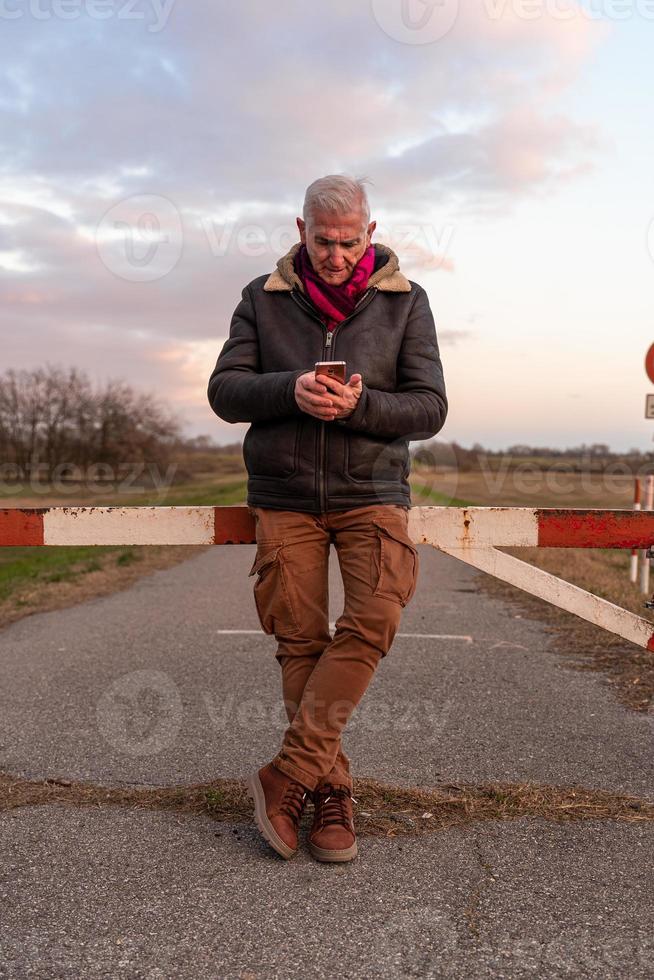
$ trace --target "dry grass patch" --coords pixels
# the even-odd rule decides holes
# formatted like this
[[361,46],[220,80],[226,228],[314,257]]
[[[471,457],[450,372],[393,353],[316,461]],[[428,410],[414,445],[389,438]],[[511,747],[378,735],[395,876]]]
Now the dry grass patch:
[[[559,822],[587,820],[614,820],[634,823],[654,820],[654,802],[635,797],[579,787],[541,785],[530,783],[446,784],[430,789],[401,788],[366,779],[355,780],[354,794],[357,829],[361,835],[379,837],[424,836],[455,826],[464,826],[478,821],[538,818]],[[222,779],[185,786],[155,787],[105,787],[63,779],[32,780],[0,773],[0,810],[57,803],[76,807],[110,805],[133,809],[166,810],[199,815],[208,815],[220,822],[251,822],[252,806],[243,781]],[[310,806],[303,819],[305,825],[312,819]]]

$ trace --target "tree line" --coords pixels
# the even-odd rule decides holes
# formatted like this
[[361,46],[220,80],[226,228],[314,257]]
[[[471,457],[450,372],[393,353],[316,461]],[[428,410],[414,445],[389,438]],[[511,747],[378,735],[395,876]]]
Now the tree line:
[[434,438],[411,447],[411,454],[414,462],[420,465],[454,467],[462,471],[476,471],[483,467],[535,465],[552,470],[560,469],[569,472],[604,471],[642,473],[654,472],[654,452],[633,448],[625,452],[612,451],[608,444],[593,443],[564,448],[521,444],[495,450],[486,448],[478,442],[467,448],[454,441],[448,442]]
[[61,477],[65,468],[86,470],[91,466],[106,465],[116,473],[123,467],[141,463],[166,466],[180,437],[180,422],[152,394],[136,391],[124,381],[112,380],[96,385],[79,369],[48,365],[34,370],[7,369],[0,377],[0,459],[5,464],[12,464],[18,477],[28,477],[37,473],[43,478]]

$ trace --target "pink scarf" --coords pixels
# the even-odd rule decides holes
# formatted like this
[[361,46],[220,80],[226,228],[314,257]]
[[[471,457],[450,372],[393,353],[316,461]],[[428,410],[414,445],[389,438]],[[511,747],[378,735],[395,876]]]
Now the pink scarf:
[[308,295],[322,314],[329,331],[351,314],[361,293],[366,289],[368,281],[373,271],[375,262],[375,250],[373,245],[369,246],[355,267],[349,279],[340,285],[330,285],[318,276],[311,263],[306,247],[302,245],[295,258],[295,271],[302,280]]

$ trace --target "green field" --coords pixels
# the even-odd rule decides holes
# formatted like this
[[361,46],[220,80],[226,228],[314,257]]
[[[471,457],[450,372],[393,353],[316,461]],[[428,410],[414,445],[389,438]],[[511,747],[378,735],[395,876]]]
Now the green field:
[[39,582],[46,583],[70,581],[92,571],[99,570],[108,555],[115,555],[115,562],[120,565],[137,560],[136,549],[125,547],[97,546],[89,547],[68,546],[70,547],[0,547],[0,602],[9,598],[11,594],[26,585]]

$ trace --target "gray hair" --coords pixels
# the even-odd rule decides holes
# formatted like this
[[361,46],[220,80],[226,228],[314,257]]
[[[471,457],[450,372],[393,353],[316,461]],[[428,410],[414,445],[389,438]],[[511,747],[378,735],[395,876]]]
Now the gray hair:
[[306,189],[303,207],[303,219],[306,223],[317,211],[324,211],[344,215],[360,209],[365,220],[366,227],[370,220],[370,208],[364,184],[370,182],[367,177],[355,178],[342,174],[324,176],[316,180]]

